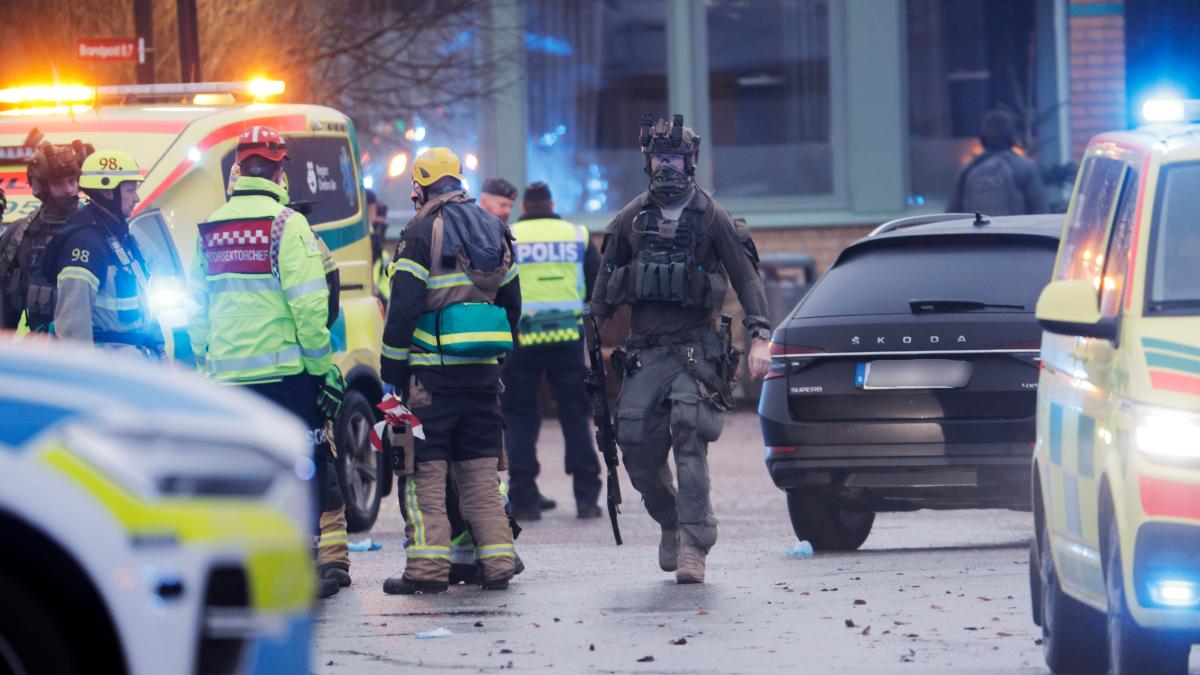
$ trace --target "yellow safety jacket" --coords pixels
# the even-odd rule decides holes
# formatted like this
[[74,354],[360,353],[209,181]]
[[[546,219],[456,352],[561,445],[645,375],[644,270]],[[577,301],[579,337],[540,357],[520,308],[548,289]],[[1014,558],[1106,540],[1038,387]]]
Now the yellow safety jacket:
[[331,365],[331,343],[327,325],[329,292],[325,277],[322,248],[304,216],[286,207],[288,196],[285,188],[265,178],[239,177],[230,200],[201,224],[189,284],[196,307],[190,318],[189,333],[198,364],[213,378],[225,382],[248,383],[275,380],[304,371],[322,377]]
[[557,218],[537,218],[519,221],[511,228],[516,239],[515,252],[517,263],[521,270],[522,314],[520,322],[520,346],[526,347],[581,339],[582,312],[585,295],[585,258],[590,236],[585,228]]

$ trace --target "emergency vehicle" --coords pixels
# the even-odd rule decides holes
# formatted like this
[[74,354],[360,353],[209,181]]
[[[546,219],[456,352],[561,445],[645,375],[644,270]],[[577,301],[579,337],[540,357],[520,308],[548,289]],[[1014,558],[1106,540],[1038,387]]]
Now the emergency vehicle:
[[1051,282],[1041,293],[1036,314],[1044,330],[1032,479],[1035,532],[1030,558],[1033,619],[1043,627],[1045,659],[1054,672],[1150,672],[1186,672],[1190,645],[1200,637],[1200,124],[1200,101],[1150,101],[1144,111],[1150,125],[1135,130],[1102,134],[1091,141],[1082,160]]
[[265,102],[285,89],[282,81],[256,80],[243,82],[85,87],[79,86],[29,87],[0,90],[0,103],[12,106],[0,112],[0,183],[10,202],[3,218],[7,223],[34,212],[38,205],[27,184],[24,163],[37,139],[63,144],[77,138],[100,149],[118,149],[131,153],[146,175],[130,225],[152,269],[151,296],[174,359],[189,366],[193,358],[186,330],[186,274],[196,247],[197,225],[224,203],[237,140],[242,131],[259,124],[279,129],[287,140],[290,160],[285,167],[291,199],[332,251],[341,273],[341,312],[331,329],[335,363],[347,379],[347,396],[336,426],[339,478],[345,494],[347,519],[351,530],[369,529],[377,516],[381,497],[391,491],[388,456],[372,451],[369,430],[376,420],[374,405],[384,394],[378,373],[384,309],[375,296],[371,250],[355,129],[349,117],[329,107]]
[[308,671],[314,577],[310,548],[314,504],[310,479],[314,471],[309,435],[297,419],[250,394],[213,387],[194,374],[174,371],[120,354],[97,360],[96,351],[37,339],[0,340],[0,537],[4,542],[0,568],[0,673],[303,673]]

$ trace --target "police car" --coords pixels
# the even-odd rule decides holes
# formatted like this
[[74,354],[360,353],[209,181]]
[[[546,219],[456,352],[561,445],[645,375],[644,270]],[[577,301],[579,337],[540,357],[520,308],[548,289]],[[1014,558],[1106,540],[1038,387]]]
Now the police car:
[[186,271],[196,247],[197,225],[224,203],[238,136],[253,125],[266,125],[280,130],[287,140],[290,159],[286,166],[290,196],[334,254],[341,274],[341,312],[331,329],[334,357],[348,384],[346,400],[336,425],[339,479],[345,494],[347,519],[351,530],[369,529],[377,516],[381,497],[391,492],[390,457],[372,451],[369,430],[376,420],[373,406],[384,394],[378,372],[384,309],[375,296],[365,199],[362,192],[355,127],[346,115],[324,106],[264,102],[284,89],[283,81],[257,80],[249,82],[78,87],[27,87],[0,91],[0,100],[17,104],[0,112],[0,183],[10,202],[3,218],[7,223],[33,212],[39,206],[26,181],[24,162],[36,137],[59,144],[78,138],[99,148],[129,151],[146,174],[138,192],[142,200],[129,223],[153,271],[151,295],[174,358],[189,365],[193,361],[185,323]]
[[313,473],[309,437],[298,421],[252,395],[217,388],[196,377],[118,355],[98,360],[95,352],[60,343],[0,340],[0,536],[0,673],[307,673],[314,575],[309,549],[314,507],[308,480]]
[[1200,101],[1150,101],[1144,117],[1157,123],[1131,131],[1102,134],[1091,141],[1081,164],[1052,279],[1039,298],[1036,315],[1045,330],[1041,350],[1043,364],[1038,387],[1037,434],[1032,477],[1035,529],[1030,568],[1034,620],[1043,627],[1045,660],[1054,672],[1102,671],[1107,666],[1115,673],[1187,671],[1190,646],[1200,635],[1200,373],[1200,124]]

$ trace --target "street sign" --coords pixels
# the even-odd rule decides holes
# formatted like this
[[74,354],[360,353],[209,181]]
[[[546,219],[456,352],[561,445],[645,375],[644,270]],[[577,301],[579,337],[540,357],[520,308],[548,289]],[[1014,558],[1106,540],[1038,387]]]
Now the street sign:
[[77,59],[87,61],[113,61],[144,62],[144,51],[139,48],[141,40],[136,38],[78,38],[77,43]]

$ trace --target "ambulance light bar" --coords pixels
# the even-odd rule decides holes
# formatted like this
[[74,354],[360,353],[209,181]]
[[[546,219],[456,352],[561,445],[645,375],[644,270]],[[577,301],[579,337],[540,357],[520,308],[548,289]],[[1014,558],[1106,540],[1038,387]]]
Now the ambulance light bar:
[[1142,105],[1142,118],[1146,123],[1190,122],[1200,121],[1200,100],[1194,99],[1170,98],[1147,99]]
[[74,85],[28,86],[0,89],[0,105],[21,105],[37,103],[49,103],[61,106],[70,103],[90,103],[99,98],[176,98],[220,94],[231,95],[238,94],[255,99],[263,99],[282,94],[287,86],[280,80],[255,79],[250,81],[121,85],[108,85],[93,87]]

